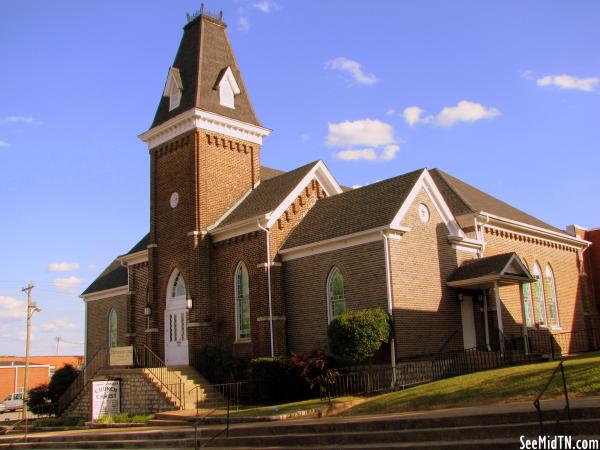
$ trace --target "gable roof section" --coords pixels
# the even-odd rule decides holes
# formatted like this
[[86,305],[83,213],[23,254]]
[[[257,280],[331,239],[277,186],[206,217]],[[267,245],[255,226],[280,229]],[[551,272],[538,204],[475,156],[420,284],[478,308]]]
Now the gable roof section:
[[463,214],[485,212],[504,218],[530,225],[565,234],[565,231],[544,222],[498,199],[472,186],[465,182],[446,173],[439,169],[432,169],[430,173],[455,217]]
[[422,173],[424,169],[420,169],[409,173],[345,192],[319,200],[291,233],[282,248],[287,249],[335,238],[389,225],[393,220]]
[[500,281],[506,279],[517,281],[534,281],[527,268],[515,252],[510,252],[501,254],[466,261],[451,274],[447,279],[449,286],[466,286],[487,281]]
[[81,295],[82,296],[110,289],[126,286],[128,285],[128,272],[127,268],[122,266],[119,259],[114,259],[111,263],[88,287]]
[[288,172],[284,173],[262,181],[256,188],[252,190],[242,203],[235,208],[218,226],[225,226],[265,214],[271,212],[281,204],[287,196],[300,182],[317,163],[319,161],[315,161]]
[[144,237],[127,252],[126,255],[136,253],[140,251],[146,250],[148,246],[150,243],[150,233],[147,233]]
[[[187,110],[196,108],[253,125],[260,126],[249,97],[238,65],[232,50],[227,36],[225,23],[218,19],[206,14],[202,14],[185,25],[183,36],[172,67],[178,71],[183,88],[180,105],[176,108],[169,112],[169,98],[162,96],[151,127],[152,129]],[[229,67],[240,88],[240,94],[236,96],[234,109],[221,105],[219,91],[212,88],[225,71]]]

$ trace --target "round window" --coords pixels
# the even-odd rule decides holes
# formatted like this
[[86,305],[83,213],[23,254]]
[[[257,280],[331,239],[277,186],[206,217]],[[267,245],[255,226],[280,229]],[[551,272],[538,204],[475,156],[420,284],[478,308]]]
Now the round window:
[[429,209],[425,204],[421,203],[418,207],[418,212],[420,220],[424,223],[428,222],[430,218],[430,213]]

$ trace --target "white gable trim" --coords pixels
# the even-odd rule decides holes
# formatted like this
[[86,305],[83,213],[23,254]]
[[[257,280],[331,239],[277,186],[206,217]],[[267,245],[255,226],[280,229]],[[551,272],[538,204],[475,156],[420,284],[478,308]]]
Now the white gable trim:
[[128,285],[124,285],[119,287],[108,289],[87,294],[80,296],[86,303],[90,301],[100,300],[110,298],[121,295],[130,294]]
[[342,193],[342,189],[321,159],[313,167],[287,196],[277,208],[267,215],[268,220],[266,226],[269,230],[273,225],[297,198],[303,190],[313,178],[316,178],[319,183],[329,197],[336,194]]
[[265,225],[267,220],[266,215],[262,215],[238,222],[209,231],[213,242],[219,242],[227,239],[260,230],[261,226]]
[[123,266],[133,265],[143,263],[148,261],[148,250],[146,249],[134,253],[123,255],[118,258]]
[[196,108],[184,112],[169,120],[139,135],[140,139],[148,144],[148,148],[151,149],[168,141],[186,132],[196,129],[201,129],[225,135],[233,138],[247,141],[260,145],[262,144],[262,139],[270,134],[271,130],[217,114]]
[[241,91],[233,73],[231,69],[231,67],[227,67],[227,68],[220,81],[219,82],[219,86],[223,83],[227,82],[235,95],[240,95]]
[[338,237],[320,241],[295,247],[281,250],[278,252],[283,261],[288,261],[352,247],[372,242],[382,241],[382,234],[385,233],[395,239],[400,239],[404,233],[411,230],[406,227],[401,227],[397,229],[390,228],[387,224],[386,226],[371,229]]
[[412,206],[421,189],[425,190],[450,233],[450,236],[465,238],[466,236],[460,227],[449,208],[431,176],[425,168],[418,179],[401,207],[391,223],[392,227],[398,227],[401,223]]
[[179,106],[180,104],[183,87],[180,75],[178,69],[171,67],[169,70],[163,93],[163,96],[169,97],[169,111],[171,111]]
[[514,263],[533,281],[534,280],[531,274],[528,269],[523,263],[519,257],[515,254],[513,254],[501,272],[502,277],[503,276],[505,275],[508,268]]

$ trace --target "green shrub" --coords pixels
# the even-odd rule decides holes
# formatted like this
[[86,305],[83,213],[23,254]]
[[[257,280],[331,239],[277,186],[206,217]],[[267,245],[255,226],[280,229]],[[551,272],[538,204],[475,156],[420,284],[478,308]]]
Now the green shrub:
[[31,422],[31,426],[35,428],[46,427],[52,427],[75,426],[79,426],[83,425],[87,420],[82,418],[68,417],[70,418],[54,418],[36,419]]
[[47,414],[53,412],[48,410],[54,406],[49,404],[51,402],[49,390],[47,384],[42,384],[34,388],[29,391],[27,404],[30,411],[36,414]]
[[337,369],[330,367],[329,359],[322,350],[317,350],[310,354],[304,355],[299,355],[292,352],[291,364],[292,370],[297,372],[302,379],[304,379],[311,389],[318,388],[321,397],[325,396],[329,396],[329,386],[334,383],[339,375]]
[[292,366],[289,358],[279,357],[274,358],[266,357],[254,359],[250,361],[250,382],[252,399],[258,403],[281,403],[305,399],[318,395],[318,391],[312,389],[305,379],[301,375],[301,370],[297,367]]
[[107,424],[128,423],[145,423],[150,420],[154,418],[154,414],[147,414],[145,415],[141,414],[135,415],[131,415],[128,413],[121,413],[116,415],[112,415],[108,414],[101,417],[95,423]]
[[196,351],[193,360],[193,364],[198,371],[208,379],[211,383],[226,383],[240,381],[245,378],[246,366],[245,361],[234,357],[228,352],[216,347],[208,346]]
[[389,316],[381,307],[357,311],[347,311],[332,320],[328,328],[329,351],[337,358],[354,363],[363,363],[374,356],[383,343],[389,343],[391,328]]
[[66,365],[55,371],[48,385],[48,396],[53,403],[56,403],[62,395],[77,377],[79,373],[79,371],[69,364]]

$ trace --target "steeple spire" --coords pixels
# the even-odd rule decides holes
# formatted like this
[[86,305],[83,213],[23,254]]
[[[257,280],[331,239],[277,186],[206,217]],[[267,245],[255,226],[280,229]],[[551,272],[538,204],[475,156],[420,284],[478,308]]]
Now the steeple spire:
[[233,53],[226,32],[226,25],[222,20],[222,13],[214,15],[205,11],[203,7],[196,17],[188,15],[188,23],[183,27],[184,33],[172,67],[169,70],[164,92],[156,112],[151,129],[182,113],[195,108],[249,124],[260,126],[244,84],[240,70]]

